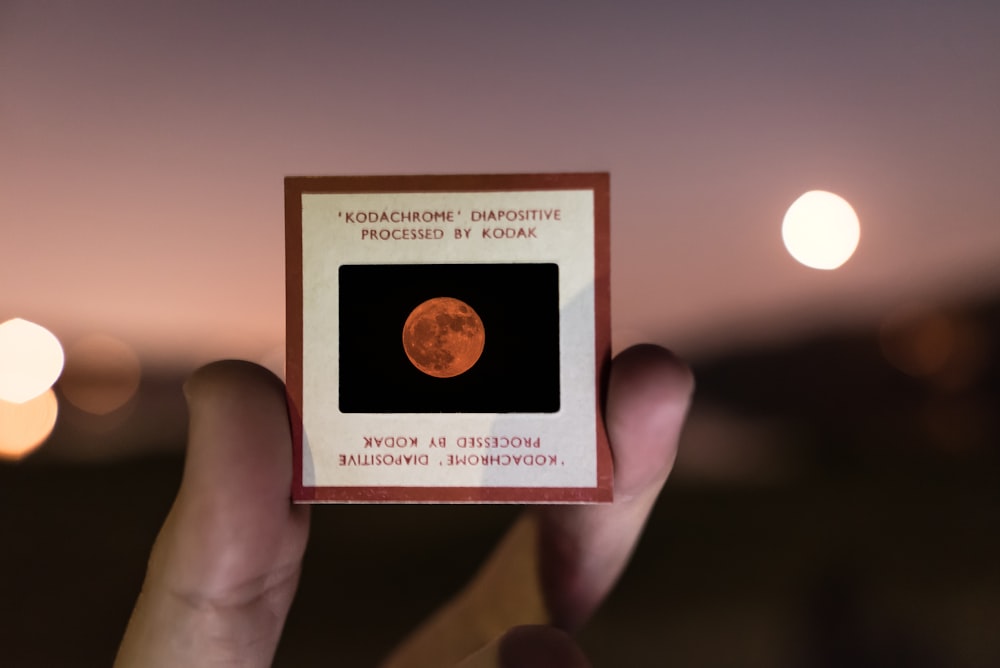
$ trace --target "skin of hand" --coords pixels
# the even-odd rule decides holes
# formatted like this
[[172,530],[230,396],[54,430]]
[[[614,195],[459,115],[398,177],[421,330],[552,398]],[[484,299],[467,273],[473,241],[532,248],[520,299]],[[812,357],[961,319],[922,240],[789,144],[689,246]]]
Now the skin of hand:
[[[261,367],[243,362],[218,362],[198,370],[184,386],[190,414],[189,439],[181,488],[151,552],[146,577],[116,659],[117,668],[172,666],[269,666],[298,583],[309,527],[309,506],[291,504],[292,450],[285,390],[280,380]],[[569,668],[590,665],[568,635],[581,627],[597,609],[623,571],[671,467],[694,385],[690,370],[670,352],[646,344],[625,350],[612,362],[608,382],[604,413],[615,464],[615,501],[609,505],[539,506],[525,511],[467,587],[410,636],[384,661],[385,668],[439,667],[490,668],[502,666]]]

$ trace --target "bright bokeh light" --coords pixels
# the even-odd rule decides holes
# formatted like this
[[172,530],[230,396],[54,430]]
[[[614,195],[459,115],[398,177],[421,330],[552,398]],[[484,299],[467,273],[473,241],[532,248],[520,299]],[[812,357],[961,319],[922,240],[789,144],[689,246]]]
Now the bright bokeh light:
[[833,193],[818,190],[806,192],[791,204],[785,215],[782,227],[782,236],[787,250],[798,262],[812,268],[828,270],[839,268],[853,255],[860,239],[860,224],[854,209],[845,199]]
[[139,385],[141,374],[140,360],[131,347],[119,340],[102,334],[94,334],[81,339],[68,348],[66,364],[59,386],[64,398],[78,408],[94,415],[106,415],[124,406],[135,394]]
[[52,432],[58,415],[58,404],[54,391],[50,389],[33,399],[22,403],[14,403],[0,400],[0,459],[21,459],[42,444]]
[[23,403],[41,395],[55,383],[63,369],[64,357],[62,346],[54,335],[42,326],[19,318],[0,323],[0,400],[15,403]]
[[258,363],[271,371],[284,381],[286,378],[286,370],[285,366],[286,352],[285,346],[283,343],[268,350],[258,361]]

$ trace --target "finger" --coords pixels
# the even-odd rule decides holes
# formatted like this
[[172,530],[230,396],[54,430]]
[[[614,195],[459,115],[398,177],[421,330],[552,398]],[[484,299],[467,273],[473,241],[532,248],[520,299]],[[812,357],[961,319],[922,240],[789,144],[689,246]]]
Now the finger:
[[221,362],[197,371],[184,387],[190,411],[190,431],[183,478],[179,493],[153,548],[144,585],[121,646],[116,666],[161,666],[202,665],[220,662],[249,666],[269,666],[297,584],[308,532],[308,508],[289,503],[292,470],[289,422],[283,384],[269,372],[247,362]]
[[587,668],[591,665],[583,653],[570,637],[563,631],[546,626],[520,626],[510,630],[458,664],[455,668]]
[[445,665],[477,648],[510,627],[525,624],[553,624],[567,630],[576,630],[592,615],[622,573],[642,531],[650,511],[672,467],[694,384],[690,370],[670,352],[652,345],[634,347],[620,354],[611,365],[605,416],[615,464],[615,502],[604,505],[539,507],[520,517],[470,584],[402,645],[385,664],[391,668],[427,665]]
[[693,377],[688,367],[670,352],[658,347],[646,345],[629,349],[618,357],[611,369],[605,415],[615,463],[615,503],[607,505],[544,508],[539,514],[538,540],[540,577],[543,595],[552,623],[568,630],[576,630],[592,615],[622,573],[637,543],[656,499],[672,468],[679,439],[693,388]]

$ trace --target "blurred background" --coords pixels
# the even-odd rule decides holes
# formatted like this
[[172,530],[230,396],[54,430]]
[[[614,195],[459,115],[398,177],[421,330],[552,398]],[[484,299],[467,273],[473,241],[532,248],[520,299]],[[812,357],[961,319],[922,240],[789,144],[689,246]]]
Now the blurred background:
[[[683,2],[161,3],[0,0],[0,649],[0,663],[13,666],[109,665],[141,581],[148,550],[180,481],[186,416],[179,385],[196,366],[222,356],[253,360],[281,373],[284,350],[283,176],[340,174],[610,171],[612,176],[613,333],[616,351],[641,340],[669,345],[694,365],[699,388],[676,468],[623,583],[580,638],[597,666],[1000,666],[1000,231],[1000,4],[987,0]],[[322,507],[315,513],[312,543],[277,665],[319,665],[336,653],[349,665],[373,665],[389,646],[466,579],[518,509],[502,507]],[[789,206],[811,190],[831,191],[850,203],[856,218],[814,209],[791,234]],[[805,266],[813,247],[844,250],[826,271]]]

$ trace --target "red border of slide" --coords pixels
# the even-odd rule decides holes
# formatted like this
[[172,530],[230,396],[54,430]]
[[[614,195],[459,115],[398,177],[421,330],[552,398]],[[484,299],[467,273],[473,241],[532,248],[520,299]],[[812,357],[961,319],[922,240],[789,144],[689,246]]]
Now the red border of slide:
[[[610,178],[608,173],[555,173],[547,174],[297,177],[285,178],[287,390],[293,440],[294,465],[292,499],[299,502],[310,502],[501,503],[573,503],[610,502],[613,496],[613,464],[603,416],[603,382],[611,357],[610,322]],[[302,340],[303,336],[302,195],[320,193],[486,192],[491,191],[526,191],[530,190],[592,190],[594,194],[595,250],[595,331],[596,367],[593,374],[597,392],[596,419],[597,475],[593,487],[334,487],[304,486],[302,480],[303,448],[302,406],[303,402]]]

